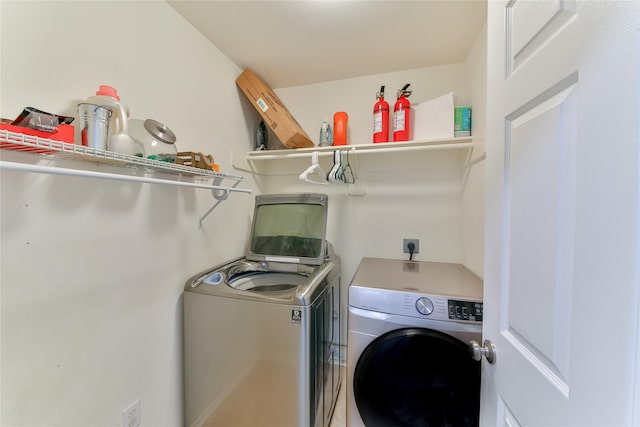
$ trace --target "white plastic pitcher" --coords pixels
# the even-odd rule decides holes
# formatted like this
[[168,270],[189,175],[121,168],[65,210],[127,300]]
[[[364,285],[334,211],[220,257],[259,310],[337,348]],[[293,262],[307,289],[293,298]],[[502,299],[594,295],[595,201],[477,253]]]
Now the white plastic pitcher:
[[107,150],[130,155],[144,157],[145,154],[143,145],[129,136],[127,130],[127,112],[122,104],[115,88],[105,85],[101,85],[95,95],[86,99],[88,103],[106,106],[111,108],[112,112],[111,120],[109,128],[109,137],[107,145]]

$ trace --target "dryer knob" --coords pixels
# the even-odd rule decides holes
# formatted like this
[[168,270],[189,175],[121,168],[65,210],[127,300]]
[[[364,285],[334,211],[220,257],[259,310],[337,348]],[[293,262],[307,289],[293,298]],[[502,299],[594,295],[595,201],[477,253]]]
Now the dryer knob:
[[432,301],[428,298],[424,297],[422,297],[417,300],[416,301],[415,305],[417,310],[420,314],[428,316],[429,315],[433,312],[434,308]]

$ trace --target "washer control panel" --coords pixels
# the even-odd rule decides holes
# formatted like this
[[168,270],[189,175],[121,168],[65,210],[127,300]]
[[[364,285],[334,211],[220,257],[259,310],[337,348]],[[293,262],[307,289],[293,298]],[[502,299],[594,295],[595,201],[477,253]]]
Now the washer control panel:
[[391,290],[386,290],[356,286],[350,286],[349,291],[349,305],[356,308],[384,313],[445,321],[466,322],[478,323],[482,322],[482,302],[448,297],[448,296]]

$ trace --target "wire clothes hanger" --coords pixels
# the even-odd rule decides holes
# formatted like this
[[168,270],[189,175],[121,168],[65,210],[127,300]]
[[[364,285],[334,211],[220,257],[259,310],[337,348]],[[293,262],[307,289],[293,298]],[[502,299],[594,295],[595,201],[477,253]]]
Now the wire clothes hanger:
[[319,152],[312,152],[312,164],[304,171],[299,176],[300,180],[311,183],[316,184],[326,185],[330,183],[351,184],[355,184],[355,175],[352,167],[349,161],[349,150],[333,150],[334,164],[327,174],[318,163]]
[[334,164],[333,166],[327,175],[327,180],[334,183],[339,182],[338,177],[339,172],[340,168],[340,154],[338,150],[337,150],[333,152],[334,158]]
[[351,184],[355,183],[355,178],[352,167],[349,163],[349,154],[348,150],[336,150],[334,153],[334,165],[327,175],[327,181],[334,183],[340,183]]
[[342,172],[342,181],[347,184],[355,184],[355,177],[352,169],[349,162],[349,151],[342,151],[341,154],[346,160],[346,162],[341,159],[341,164],[343,165]]

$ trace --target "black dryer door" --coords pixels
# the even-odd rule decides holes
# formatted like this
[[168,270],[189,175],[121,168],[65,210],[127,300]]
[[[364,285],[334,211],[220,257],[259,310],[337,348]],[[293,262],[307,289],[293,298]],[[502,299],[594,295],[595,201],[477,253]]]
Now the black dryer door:
[[421,328],[405,328],[389,332],[377,338],[366,347],[356,365],[353,382],[354,396],[360,416],[367,427],[452,426],[461,427],[478,426],[480,389],[480,364],[471,358],[467,344],[449,335],[434,330]]

